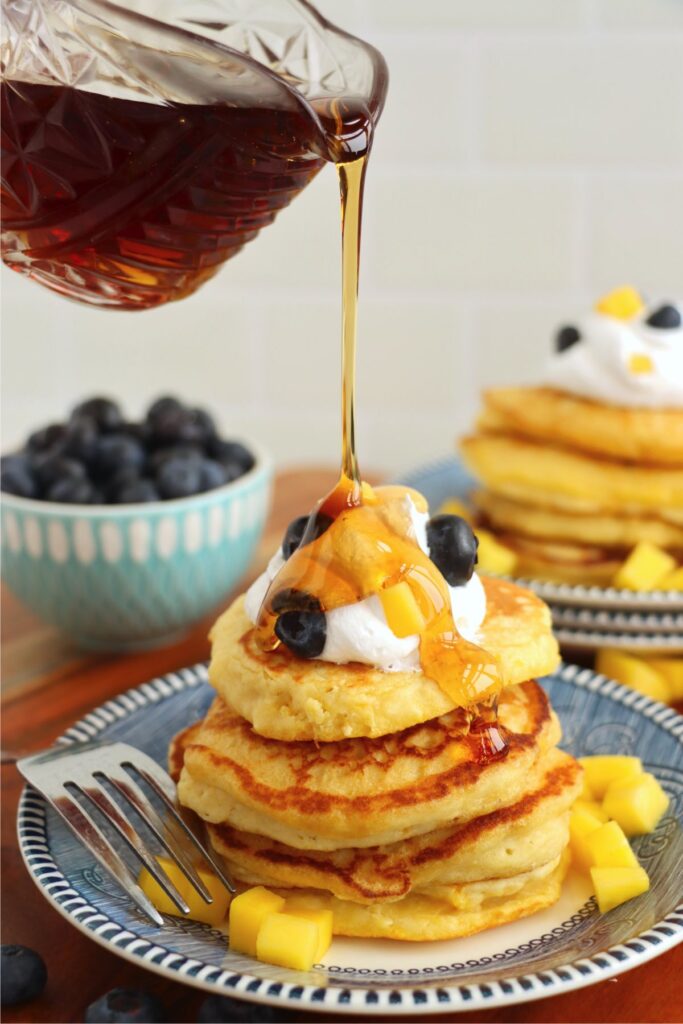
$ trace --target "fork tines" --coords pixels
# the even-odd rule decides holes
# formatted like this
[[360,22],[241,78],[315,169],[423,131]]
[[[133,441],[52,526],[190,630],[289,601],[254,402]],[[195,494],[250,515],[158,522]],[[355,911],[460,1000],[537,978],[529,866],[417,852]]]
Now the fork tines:
[[[197,837],[182,817],[177,804],[175,785],[170,777],[151,757],[125,743],[89,743],[59,746],[17,762],[18,769],[32,786],[39,791],[101,865],[122,887],[142,910],[159,926],[164,923],[161,915],[138,884],[136,877],[96,820],[98,813],[132,851],[180,912],[186,914],[191,910],[127,815],[131,808],[167,854],[206,903],[214,901],[196,869],[197,860],[203,858],[231,893],[235,892],[234,886],[210,850]],[[139,782],[144,783],[160,801],[166,813],[162,817]],[[120,802],[111,797],[105,783],[121,798]]]

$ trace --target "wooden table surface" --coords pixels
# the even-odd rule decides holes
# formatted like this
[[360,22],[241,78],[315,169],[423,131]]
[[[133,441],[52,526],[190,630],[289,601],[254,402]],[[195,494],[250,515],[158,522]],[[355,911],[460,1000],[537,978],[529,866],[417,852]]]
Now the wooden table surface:
[[[47,746],[78,717],[119,692],[155,676],[207,658],[209,650],[206,636],[210,619],[196,627],[182,642],[168,648],[129,655],[88,655],[75,650],[53,630],[39,622],[5,590],[2,596],[3,714],[3,755],[36,751]],[[38,950],[47,962],[49,981],[43,997],[35,1003],[8,1011],[3,1017],[6,1022],[82,1022],[85,1007],[109,988],[121,986],[152,990],[161,996],[169,1010],[169,1022],[194,1022],[202,994],[191,988],[167,981],[132,965],[96,945],[48,906],[23,867],[17,846],[14,823],[21,782],[14,765],[2,763],[2,943],[22,943]],[[631,972],[582,990],[521,1005],[487,1011],[444,1015],[441,1020],[482,1021],[670,1022],[683,1020],[683,946]],[[287,522],[306,509],[333,483],[334,474],[324,469],[285,472],[277,478],[273,511],[253,573],[278,544]],[[313,1017],[301,1012],[301,1020],[341,1020],[331,1015]]]

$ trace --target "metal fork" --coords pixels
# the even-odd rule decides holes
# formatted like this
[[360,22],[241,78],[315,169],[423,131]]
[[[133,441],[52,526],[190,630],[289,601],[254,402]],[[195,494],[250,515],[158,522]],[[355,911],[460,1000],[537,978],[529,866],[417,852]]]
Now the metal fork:
[[[211,852],[198,838],[183,819],[178,808],[175,785],[170,777],[151,757],[125,743],[88,743],[59,746],[18,761],[17,768],[31,785],[39,791],[86,848],[144,912],[158,925],[163,925],[163,918],[140,887],[130,869],[97,823],[90,809],[101,815],[133,852],[182,914],[189,914],[189,907],[129,819],[121,805],[110,796],[102,783],[108,783],[137,814],[205,902],[210,905],[214,900],[193,866],[199,855],[208,862],[219,879],[232,894],[236,889]],[[136,774],[159,799],[169,814],[164,818],[160,815],[136,779]]]

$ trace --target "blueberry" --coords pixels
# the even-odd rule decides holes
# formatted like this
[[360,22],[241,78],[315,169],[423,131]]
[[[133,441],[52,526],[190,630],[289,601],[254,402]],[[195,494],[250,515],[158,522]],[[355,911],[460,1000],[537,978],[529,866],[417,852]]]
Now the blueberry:
[[150,428],[146,422],[137,423],[133,422],[127,422],[122,425],[120,432],[135,439],[143,446],[147,446],[150,439]]
[[29,451],[36,453],[46,452],[57,448],[64,439],[67,430],[66,425],[59,423],[55,423],[36,431],[29,436],[27,444]]
[[102,494],[98,492],[90,481],[86,479],[73,479],[65,478],[54,483],[47,492],[46,499],[52,502],[75,504],[95,504],[102,502]]
[[121,486],[117,492],[114,500],[119,503],[126,504],[155,502],[160,500],[160,494],[153,482],[148,479],[141,478],[137,480],[131,481]]
[[283,557],[287,559],[299,548],[309,519],[308,515],[298,517],[289,523],[282,542],[282,549]]
[[257,1024],[268,1024],[289,1019],[289,1014],[273,1007],[247,1003],[228,997],[222,997],[215,995],[210,995],[201,1003],[197,1017],[198,1024],[237,1024],[241,1022]]
[[156,996],[142,991],[122,988],[116,988],[106,993],[87,1007],[84,1016],[84,1024],[161,1024],[169,1018],[164,1006]]
[[182,402],[174,396],[161,396],[152,403],[148,409],[145,420],[151,425],[155,419],[169,411],[178,411],[184,408]]
[[560,353],[565,351],[572,347],[581,340],[581,335],[579,330],[573,325],[567,325],[560,328],[557,333],[555,339],[555,347],[557,352]]
[[99,438],[92,462],[93,472],[101,480],[106,480],[124,469],[130,469],[142,472],[146,459],[146,453],[140,442],[125,434],[117,433],[105,435]]
[[47,979],[47,969],[41,956],[30,948],[19,945],[1,945],[0,950],[0,1002],[3,1007],[19,1005],[38,998],[44,990]]
[[74,416],[67,426],[61,445],[62,454],[86,463],[90,462],[94,455],[99,441],[99,432],[94,419],[88,416]]
[[333,521],[330,517],[323,513],[315,512],[311,515],[298,517],[289,524],[282,543],[283,558],[288,559],[301,545],[306,534],[306,543],[310,543],[315,540],[327,530]]
[[234,465],[240,468],[241,471],[239,475],[248,471],[252,468],[255,462],[253,454],[242,444],[238,442],[228,441],[215,437],[210,441],[208,450],[210,455],[225,465]]
[[160,468],[156,476],[156,483],[160,494],[163,499],[182,498],[196,494],[201,490],[202,472],[202,463],[196,459],[179,456],[165,461]]
[[153,452],[148,459],[148,468],[153,474],[157,474],[163,464],[170,459],[179,457],[198,460],[202,460],[204,457],[203,447],[198,445],[185,444],[160,448]]
[[105,397],[97,396],[82,402],[73,409],[71,417],[77,419],[83,416],[91,418],[101,432],[110,432],[121,429],[124,421],[120,408],[117,403]]
[[55,483],[64,480],[71,480],[80,481],[85,479],[86,473],[84,465],[78,460],[57,455],[36,456],[32,461],[33,470],[39,485],[44,491],[48,491]]
[[682,317],[681,312],[675,305],[667,303],[662,305],[657,309],[647,318],[646,323],[650,326],[661,329],[673,329],[680,328],[682,323]]
[[292,653],[300,657],[309,659],[318,657],[324,649],[326,638],[326,618],[323,610],[297,611],[282,612],[276,620],[275,629],[276,635],[289,649]]
[[469,524],[462,518],[456,515],[442,514],[431,518],[427,525],[427,539],[431,558],[450,586],[459,586],[465,584],[472,576],[476,562],[478,542]]
[[205,446],[209,442],[212,423],[209,416],[200,410],[181,407],[164,409],[157,413],[149,420],[151,442],[157,446],[187,443]]
[[23,455],[3,456],[0,471],[0,490],[25,498],[34,498],[38,496],[39,491],[29,458]]
[[322,606],[318,598],[312,595],[294,588],[286,588],[277,592],[274,596],[271,602],[271,608],[275,613],[279,613],[287,611],[322,611]]
[[212,459],[203,459],[200,464],[201,468],[201,489],[204,491],[211,490],[221,486],[227,482],[229,482],[226,478],[226,471],[222,464]]

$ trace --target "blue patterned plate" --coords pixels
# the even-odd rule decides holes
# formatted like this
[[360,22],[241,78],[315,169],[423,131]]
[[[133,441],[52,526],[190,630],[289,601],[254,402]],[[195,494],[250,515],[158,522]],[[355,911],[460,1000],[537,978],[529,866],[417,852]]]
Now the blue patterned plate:
[[[526,919],[465,939],[422,944],[336,939],[324,962],[305,975],[273,967],[228,952],[224,934],[200,923],[170,917],[159,930],[150,924],[102,871],[35,791],[24,790],[18,813],[19,844],[29,872],[52,906],[91,938],[125,958],[166,976],[208,990],[263,1003],[369,1015],[432,1013],[521,1002],[592,984],[645,962],[683,941],[683,910],[681,886],[683,875],[683,835],[679,822],[683,808],[683,716],[588,670],[566,665],[544,682],[564,728],[564,746],[576,755],[603,753],[639,754],[673,799],[670,809],[654,834],[636,840],[635,848],[653,883],[650,892],[601,917],[584,879],[570,874],[557,905]],[[60,742],[83,742],[92,738],[126,741],[164,762],[170,736],[205,713],[212,696],[202,665],[151,681],[100,706],[67,731]]]
[[[611,587],[589,586],[521,579],[516,581],[531,589],[551,605],[571,606],[591,609],[674,614],[683,612],[683,591],[632,591]],[[432,508],[437,509],[447,498],[454,497],[467,501],[471,492],[476,486],[476,482],[456,456],[448,456],[426,464],[401,477],[400,482],[419,490],[426,498]]]

